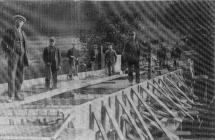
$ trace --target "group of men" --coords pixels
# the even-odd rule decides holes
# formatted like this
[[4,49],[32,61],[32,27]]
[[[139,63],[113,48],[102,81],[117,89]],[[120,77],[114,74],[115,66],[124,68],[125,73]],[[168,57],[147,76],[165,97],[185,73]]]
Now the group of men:
[[[133,79],[134,79],[133,75],[133,71],[135,70],[136,76],[136,83],[140,83],[140,69],[139,65],[140,57],[140,45],[136,37],[136,32],[132,31],[130,31],[129,34],[129,38],[127,42],[125,43],[123,51],[123,56],[125,59],[128,69],[128,79],[131,84],[133,83]],[[114,72],[114,67],[117,59],[117,55],[115,50],[113,50],[112,44],[109,44],[108,49],[105,53],[105,63],[108,69],[108,72],[109,76],[113,74]]]
[[[24,68],[28,66],[29,66],[27,54],[27,49],[26,36],[22,28],[25,22],[26,22],[26,18],[24,16],[20,15],[17,15],[13,16],[14,24],[13,28],[6,29],[1,42],[1,46],[7,58],[8,62],[8,94],[9,98],[8,101],[10,102],[16,100],[22,100],[25,98],[19,94],[17,93],[20,91],[24,78]],[[49,43],[48,47],[45,47],[43,51],[43,55],[42,57],[45,64],[45,87],[48,89],[53,89],[57,88],[57,79],[58,71],[61,70],[61,55],[60,51],[55,45],[55,39],[56,38],[52,37],[49,39]],[[74,55],[74,47],[68,51],[68,55],[70,67],[72,69],[74,65],[76,69],[77,67],[77,59]],[[50,87],[51,81],[50,83],[52,77],[53,85],[54,86]],[[77,76],[77,69],[75,73]],[[76,62],[76,64],[75,65],[72,63]]]
[[[22,30],[22,27],[26,21],[26,18],[20,15],[17,15],[13,17],[15,23],[13,28],[7,29],[4,35],[2,40],[1,45],[5,53],[8,58],[8,94],[11,100],[24,100],[18,93],[21,88],[23,81],[24,71],[24,67],[28,66],[27,47],[26,42],[26,38],[25,34]],[[53,84],[52,88],[57,88],[57,74],[61,67],[61,54],[59,49],[55,45],[55,38],[51,37],[49,40],[49,45],[44,49],[43,54],[43,58],[45,65],[45,87],[50,90],[50,86],[51,76],[53,79]],[[130,83],[133,83],[133,70],[136,74],[136,83],[140,83],[140,68],[139,64],[140,58],[140,44],[136,36],[136,32],[130,30],[129,35],[129,40],[125,43],[122,55],[125,59],[128,69],[128,79]],[[116,52],[113,48],[112,44],[108,44],[108,49],[105,53],[105,63],[108,69],[108,75],[110,76],[115,73],[114,68],[115,64],[117,60],[117,56]],[[67,55],[69,59],[70,69],[69,76],[72,80],[74,75],[77,75],[78,70],[77,69],[78,64],[78,60],[75,56],[76,53],[74,45],[73,48],[68,51]],[[158,54],[157,54],[160,60],[160,66],[164,66],[163,62],[165,61],[166,54],[165,56],[166,51],[165,47],[161,44]],[[176,61],[179,57],[179,53],[178,55],[179,50],[176,48],[172,54]]]
[[[28,62],[27,51],[26,38],[25,34],[22,29],[22,27],[26,21],[26,18],[21,15],[14,15],[13,18],[15,23],[13,28],[7,29],[4,35],[2,40],[1,45],[8,59],[8,89],[9,101],[18,100],[24,100],[18,93],[20,90],[23,82],[24,76],[24,67],[29,66]],[[51,78],[53,78],[53,84],[52,88],[57,88],[57,75],[59,70],[61,70],[61,54],[59,49],[55,45],[55,38],[51,37],[49,40],[49,45],[44,49],[42,58],[45,64],[45,87],[50,90]],[[132,66],[134,66],[136,74],[136,82],[138,83],[140,82],[139,65],[140,48],[137,40],[136,39],[136,33],[131,31],[129,41],[125,45],[124,52],[123,52],[126,57],[129,72],[128,73],[129,81],[132,82],[133,80],[133,71]],[[115,74],[114,67],[117,60],[117,56],[116,52],[113,48],[112,44],[109,44],[108,49],[105,53],[105,63],[108,68],[108,74],[111,75]],[[75,52],[74,53],[75,48],[74,47],[68,51],[67,55],[69,59],[70,69],[75,69],[75,72],[69,72],[68,76],[70,76],[69,78],[73,79],[73,74],[77,75],[77,67],[78,59],[74,56]]]
[[[159,68],[162,69],[166,67],[166,68],[170,68],[169,67],[167,63],[167,49],[164,45],[162,40],[159,44],[159,47],[157,51],[157,59],[159,64]],[[179,61],[181,57],[182,51],[179,44],[177,42],[173,48],[172,47],[171,54],[171,58],[173,61],[173,65],[174,69],[177,69],[179,66]]]

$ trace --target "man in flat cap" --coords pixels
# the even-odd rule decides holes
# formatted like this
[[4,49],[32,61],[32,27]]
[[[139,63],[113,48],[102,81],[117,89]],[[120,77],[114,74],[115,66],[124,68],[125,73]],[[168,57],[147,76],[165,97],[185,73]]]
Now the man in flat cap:
[[132,68],[134,65],[134,69],[136,74],[136,83],[140,83],[140,71],[139,67],[140,55],[140,44],[136,36],[136,32],[132,30],[129,33],[129,39],[125,44],[123,53],[124,53],[126,60],[128,68],[128,79],[130,84],[134,83],[133,82],[133,68]]
[[108,49],[105,53],[105,63],[108,69],[108,75],[110,76],[114,74],[115,72],[115,67],[114,69],[115,65],[115,64],[117,60],[117,54],[115,50],[114,51],[113,47],[111,43],[108,44]]
[[20,15],[15,15],[14,17],[13,15],[14,22],[14,26],[11,28],[6,30],[4,35],[3,36],[1,44],[2,48],[6,55],[8,59],[8,96],[10,97],[10,101],[15,100],[23,100],[23,98],[19,96],[18,92],[21,88],[22,82],[23,84],[24,74],[24,67],[29,65],[28,64],[27,51],[26,36],[22,29],[22,27],[26,21],[26,18]]
[[45,85],[46,89],[50,89],[50,83],[51,77],[52,75],[53,83],[53,87],[52,87],[53,89],[57,88],[57,73],[59,69],[60,71],[61,67],[61,56],[60,51],[55,45],[55,38],[53,37],[52,36],[49,40],[49,46],[44,49],[43,54],[43,60],[45,64]]

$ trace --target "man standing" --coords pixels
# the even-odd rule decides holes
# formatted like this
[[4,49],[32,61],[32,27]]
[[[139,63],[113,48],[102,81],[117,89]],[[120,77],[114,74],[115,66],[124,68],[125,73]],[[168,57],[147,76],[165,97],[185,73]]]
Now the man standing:
[[23,100],[23,97],[20,97],[18,94],[19,90],[20,91],[24,78],[24,67],[27,66],[28,66],[27,49],[26,37],[24,31],[23,33],[22,27],[26,21],[26,18],[20,15],[15,15],[14,17],[13,15],[14,22],[15,24],[13,28],[9,29],[8,28],[3,36],[3,38],[1,44],[2,48],[5,53],[7,58],[8,58],[8,78],[9,76],[8,83],[8,95],[10,99],[10,101],[15,100]]
[[125,45],[124,49],[124,53],[128,68],[128,79],[130,83],[133,83],[133,69],[132,67],[133,65],[136,73],[136,83],[139,83],[140,81],[140,71],[139,67],[140,53],[140,48],[139,43],[136,38],[136,32],[133,31],[129,33],[129,39],[127,43]]
[[112,44],[109,44],[108,49],[105,53],[105,63],[108,68],[108,75],[110,76],[115,73],[115,71],[114,67],[117,59],[117,55],[115,50],[113,50]]
[[160,69],[165,68],[163,67],[167,64],[165,64],[166,60],[166,53],[167,53],[166,49],[163,45],[162,42],[160,42],[158,51],[157,52],[157,56],[159,63],[159,65]]
[[173,63],[174,69],[177,69],[179,66],[179,61],[181,57],[182,50],[180,48],[178,42],[175,47],[174,45],[174,49],[173,47],[171,54],[171,58],[173,59]]
[[67,55],[67,56],[69,60],[69,69],[68,78],[72,79],[73,81],[74,76],[78,76],[78,68],[79,62],[77,57],[77,53],[78,53],[76,49],[74,43],[72,48],[68,50]]
[[45,65],[45,86],[48,90],[50,87],[50,80],[52,75],[53,83],[53,87],[51,88],[57,88],[57,73],[59,69],[60,71],[61,67],[61,55],[59,49],[55,47],[55,38],[53,37],[52,36],[49,40],[49,46],[44,49],[43,54],[43,58]]

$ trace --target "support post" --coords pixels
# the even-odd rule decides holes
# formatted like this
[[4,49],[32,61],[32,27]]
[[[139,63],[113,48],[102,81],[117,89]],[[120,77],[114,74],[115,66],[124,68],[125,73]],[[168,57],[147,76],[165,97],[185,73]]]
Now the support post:
[[140,129],[137,125],[134,119],[131,115],[128,108],[127,108],[122,100],[123,99],[118,98],[117,97],[118,101],[125,112],[131,122],[131,123],[134,127],[139,136],[141,140],[145,140],[145,137],[144,139],[143,134]]
[[134,111],[137,115],[141,123],[147,134],[150,139],[150,140],[154,140],[154,139],[149,130],[146,124],[140,114],[133,101],[131,98],[132,97],[129,97],[128,93],[126,96],[129,102],[134,110]]

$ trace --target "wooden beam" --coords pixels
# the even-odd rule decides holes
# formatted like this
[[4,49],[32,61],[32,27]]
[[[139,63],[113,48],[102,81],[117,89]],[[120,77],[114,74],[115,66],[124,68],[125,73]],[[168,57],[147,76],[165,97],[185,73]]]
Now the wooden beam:
[[[146,93],[159,103],[171,116],[176,117],[174,113],[159,99],[157,98],[159,97],[157,97],[153,94],[149,92],[144,88],[141,86],[144,92]],[[137,93],[136,92],[136,94],[137,94]]]
[[72,121],[74,118],[74,116],[68,115],[59,129],[58,129],[54,135],[55,136],[51,136],[53,137],[51,138],[55,140],[61,133],[68,125],[68,123]]
[[181,83],[187,90],[189,89],[182,80],[181,77],[180,78],[177,74],[173,73],[173,74]]
[[116,120],[114,114],[107,104],[104,105],[108,115],[111,120],[116,131],[120,140],[126,140],[122,133],[122,131],[120,129],[119,125],[118,125]]
[[94,118],[99,129],[101,133],[104,140],[108,140],[108,138],[104,128],[98,118],[95,114],[94,112],[93,114]]
[[194,104],[194,103],[182,90],[176,85],[167,77],[165,78],[179,91],[190,103]]
[[[173,90],[161,79],[158,79],[161,81],[165,88],[163,89],[168,90],[168,92],[172,94],[173,97],[174,95],[174,97],[182,106],[182,102],[181,104],[180,99],[175,95]],[[183,103],[185,105],[190,107],[192,106],[186,103]]]
[[51,140],[51,138],[49,137],[40,137],[26,136],[0,136],[0,139],[3,140]]
[[145,140],[145,138],[144,138],[142,133],[140,129],[137,125],[134,119],[131,115],[128,108],[126,106],[122,100],[122,98],[121,100],[119,96],[118,99],[117,97],[118,101],[125,112],[129,119],[131,123],[134,127],[141,140]]
[[[178,108],[184,113],[189,116],[192,118],[189,114],[187,114],[187,113],[183,108],[182,104],[181,104],[179,100],[179,104],[175,103],[175,101],[173,101],[171,97],[168,96],[165,92],[166,91],[162,91],[164,90],[158,85],[158,86],[160,89],[159,89],[149,82],[152,87],[153,85],[153,89],[154,87],[158,92],[163,94],[163,95],[169,99],[169,101],[170,101]],[[177,97],[175,97],[176,99],[177,101]],[[161,88],[163,90],[160,90]],[[180,103],[181,106],[179,106]]]
[[[159,92],[164,94],[176,107],[181,110],[183,114],[188,116],[193,120],[195,119],[184,109],[182,104],[181,103],[179,99],[179,104],[182,106],[179,106],[179,105],[175,103],[176,102],[172,100],[171,97],[170,97],[160,90],[154,86],[155,89]],[[162,88],[158,85],[157,83],[158,87]],[[175,97],[176,99],[177,101],[177,97]],[[151,82],[150,84],[152,85]]]
[[134,92],[143,105],[144,105],[149,112],[158,124],[166,135],[171,139],[169,140],[177,140],[175,139],[179,140],[179,138],[175,135],[166,129],[156,116],[154,113],[147,104],[139,95],[138,93]]
[[68,84],[64,85],[63,84],[60,88],[52,90],[35,95],[28,97],[24,98],[26,99],[22,101],[17,101],[10,103],[4,103],[0,104],[0,109],[14,108],[21,105],[27,104],[38,101],[43,99],[50,98],[57,95],[61,94],[65,92],[80,88],[88,86],[97,84],[102,82],[111,80],[122,77],[126,76],[125,74],[123,75],[116,75],[109,77],[101,78],[103,79],[89,80],[89,81],[85,83],[81,83],[80,81],[75,83],[73,82],[73,86],[68,86]]
[[154,139],[149,130],[141,115],[138,110],[130,96],[127,94],[126,95],[126,96],[129,102],[137,115],[141,123],[147,134],[150,139],[150,140],[154,140]]

